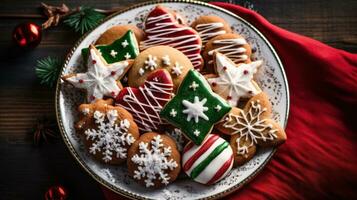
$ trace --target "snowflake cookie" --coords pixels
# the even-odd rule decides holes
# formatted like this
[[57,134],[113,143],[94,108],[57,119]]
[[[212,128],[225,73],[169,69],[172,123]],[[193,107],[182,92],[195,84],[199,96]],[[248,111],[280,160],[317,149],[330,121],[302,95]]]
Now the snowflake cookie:
[[232,149],[227,141],[215,134],[209,134],[209,136],[203,141],[201,145],[195,145],[194,143],[190,142],[186,145],[183,151],[182,160],[182,167],[186,174],[195,181],[200,183],[209,185],[215,183],[225,177],[229,172],[233,166],[234,158]]
[[[111,44],[107,45],[96,45],[95,47],[100,51],[101,55],[108,64],[113,63],[125,60],[131,59],[135,59],[139,53],[139,50],[138,43],[134,34],[133,31],[129,30],[120,38],[116,40]],[[82,56],[85,61],[88,59],[89,54],[89,50],[88,48],[84,48],[83,50],[82,48]]]
[[286,135],[284,129],[280,125],[270,118],[272,110],[271,105],[266,94],[262,92],[250,99],[247,103],[243,110],[235,107],[231,111],[216,127],[220,131],[231,136],[230,143],[234,151],[235,165],[241,165],[251,159],[255,154],[257,146],[277,146],[283,143],[286,139]]
[[181,169],[180,164],[180,154],[177,149],[175,142],[167,135],[161,135],[157,133],[153,132],[149,132],[142,135],[130,148],[128,152],[128,170],[130,175],[141,184],[147,187],[159,187],[167,185],[172,182],[176,179]]
[[63,80],[71,84],[75,87],[85,90],[87,93],[87,98],[88,102],[92,102],[98,99],[102,99],[104,96],[115,97],[120,91],[122,87],[119,81],[124,75],[131,65],[128,61],[124,61],[108,64],[107,63],[100,54],[100,52],[92,45],[89,47],[90,55],[88,58],[88,71],[85,73],[70,74],[62,77]]
[[161,120],[159,113],[164,105],[171,99],[173,90],[173,85],[171,77],[166,70],[161,69],[152,73],[148,78],[143,85],[138,88],[128,87],[124,88],[119,94],[116,99],[116,104],[121,106],[130,112],[131,112],[134,117],[135,122],[138,124],[140,130],[144,132],[158,130],[160,125],[164,122]]
[[215,65],[215,70],[218,74],[217,77],[212,78],[208,78],[207,80],[211,86],[212,90],[218,94],[223,98],[232,106],[237,106],[238,102],[241,98],[249,98],[261,92],[261,90],[258,86],[253,79],[253,75],[257,72],[258,67],[260,67],[263,61],[254,61],[250,63],[246,64],[241,64],[238,66],[234,63],[227,57],[220,53],[215,52],[214,57]]
[[88,148],[90,154],[94,156],[96,159],[109,164],[120,164],[126,161],[128,148],[139,138],[139,130],[130,113],[118,106],[112,106],[113,102],[112,98],[107,100],[98,100],[90,104],[83,104],[79,106],[80,118],[76,125],[76,128],[84,139],[86,147]]
[[199,145],[211,131],[214,124],[220,120],[230,111],[231,107],[218,95],[213,92],[203,76],[198,71],[190,70],[180,86],[174,98],[168,102],[159,115],[175,126],[181,129],[186,136],[196,144]]

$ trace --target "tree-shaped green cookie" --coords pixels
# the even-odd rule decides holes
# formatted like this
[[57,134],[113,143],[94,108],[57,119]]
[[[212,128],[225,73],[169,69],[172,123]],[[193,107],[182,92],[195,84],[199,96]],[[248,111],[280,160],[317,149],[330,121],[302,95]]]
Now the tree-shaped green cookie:
[[195,144],[200,145],[207,135],[211,132],[213,125],[223,118],[231,109],[230,105],[222,98],[213,92],[204,77],[196,71],[190,70],[182,82],[175,97],[165,105],[164,109],[161,111],[160,116],[183,131],[186,136],[192,140]]
[[[114,41],[112,44],[108,45],[96,45],[95,47],[100,51],[101,55],[105,60],[108,64],[109,64],[120,61],[131,59],[135,59],[139,53],[139,50],[137,41],[134,34],[131,30],[129,30],[122,37]],[[88,47],[81,50],[83,51],[82,52],[83,60],[87,60],[89,53]]]

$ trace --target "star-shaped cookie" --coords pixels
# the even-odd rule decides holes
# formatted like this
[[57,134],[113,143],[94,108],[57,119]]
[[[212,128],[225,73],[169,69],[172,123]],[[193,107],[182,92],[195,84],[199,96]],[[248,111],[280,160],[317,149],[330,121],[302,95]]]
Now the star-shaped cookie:
[[100,53],[92,44],[89,48],[90,54],[87,63],[88,67],[88,71],[84,73],[70,74],[62,77],[63,80],[73,85],[74,87],[86,90],[88,102],[91,102],[97,99],[101,99],[105,96],[114,97],[119,93],[122,87],[119,81],[127,71],[131,65],[129,61],[124,61],[108,64],[107,63],[100,54]]
[[217,77],[211,78],[206,78],[211,86],[212,90],[218,94],[226,100],[232,106],[237,106],[238,102],[240,98],[249,98],[257,94],[261,91],[253,79],[253,76],[256,72],[258,68],[262,65],[262,61],[255,61],[247,64],[243,64],[237,65],[227,57],[221,53],[215,52],[214,57],[215,70],[217,74]]
[[168,102],[160,114],[160,116],[168,121],[168,122],[181,129],[184,134],[197,145],[200,145],[205,138],[211,131],[214,124],[224,117],[226,113],[230,111],[231,107],[225,101],[225,100],[213,92],[204,77],[199,72],[192,70],[190,70],[181,84],[174,98]]

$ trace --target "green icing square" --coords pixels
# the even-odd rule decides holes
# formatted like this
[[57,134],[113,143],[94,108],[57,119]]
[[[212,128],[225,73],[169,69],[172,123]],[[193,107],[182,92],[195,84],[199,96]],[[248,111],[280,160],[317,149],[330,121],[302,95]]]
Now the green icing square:
[[[160,116],[183,131],[187,137],[191,139],[195,144],[200,145],[205,138],[207,134],[209,134],[213,127],[213,125],[223,118],[231,109],[231,106],[222,98],[218,95],[213,92],[205,79],[198,71],[190,70],[184,79],[180,86],[176,95],[168,102],[160,113]],[[206,98],[207,99],[203,106],[208,108],[208,110],[202,112],[208,117],[208,120],[200,117],[198,119],[198,123],[195,122],[195,118],[191,118],[190,122],[186,119],[188,115],[183,112],[187,107],[183,103],[184,100],[191,102],[195,102],[195,97],[198,97],[199,101],[201,101]],[[197,84],[193,84],[194,81]]]
[[[106,61],[109,64],[121,61],[126,60],[125,55],[128,54],[131,56],[130,59],[135,59],[139,53],[139,49],[138,44],[136,38],[134,34],[131,30],[129,30],[120,38],[114,41],[112,44],[108,45],[96,45],[95,47],[101,52],[102,56]],[[89,48],[85,48],[81,51],[84,62],[85,61],[86,63],[89,55]],[[127,41],[128,45],[124,48],[122,44],[125,40]],[[116,54],[114,58],[111,54],[112,50],[113,50],[118,53]]]

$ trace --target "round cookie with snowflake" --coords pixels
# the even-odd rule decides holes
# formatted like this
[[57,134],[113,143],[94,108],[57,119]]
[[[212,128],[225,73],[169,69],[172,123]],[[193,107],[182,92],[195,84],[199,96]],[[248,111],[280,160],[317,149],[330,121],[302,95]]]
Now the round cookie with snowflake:
[[181,157],[174,140],[168,136],[163,134],[159,134],[154,132],[149,132],[144,134],[132,145],[128,151],[128,158],[127,162],[129,174],[139,183],[147,187],[152,187],[156,188],[168,185],[170,183],[176,180],[176,179],[179,174],[181,167],[180,161]]
[[128,74],[128,82],[129,86],[134,87],[138,87],[143,84],[150,74],[154,71],[158,69],[164,69],[168,71],[171,76],[174,86],[174,90],[176,90],[190,69],[193,69],[193,66],[188,58],[180,51],[168,46],[156,46],[147,49],[139,54],[135,60]]
[[83,104],[79,106],[80,118],[76,125],[76,128],[83,139],[86,147],[91,155],[96,159],[104,163],[116,165],[125,162],[128,156],[128,149],[139,137],[139,130],[131,114],[120,106],[112,106],[113,102],[113,99],[104,100],[100,99],[90,104]]

